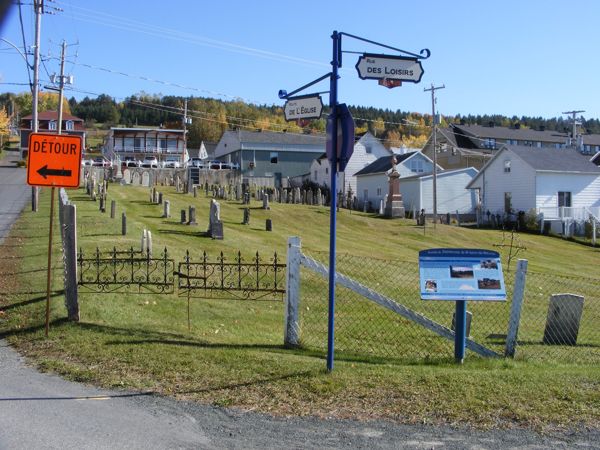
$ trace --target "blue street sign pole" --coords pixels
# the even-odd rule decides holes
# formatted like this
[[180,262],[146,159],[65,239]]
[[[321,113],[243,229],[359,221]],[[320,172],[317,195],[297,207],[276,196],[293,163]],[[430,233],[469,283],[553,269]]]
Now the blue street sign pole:
[[336,219],[337,197],[337,153],[338,141],[337,98],[337,84],[339,63],[340,37],[335,30],[332,35],[333,47],[332,71],[330,81],[330,105],[332,118],[331,137],[332,158],[330,162],[331,166],[331,184],[330,221],[330,244],[329,267],[328,338],[327,371],[332,372],[334,364],[334,342],[335,288],[335,278],[336,270],[335,266],[336,258]]
[[467,300],[456,300],[455,317],[455,359],[456,363],[462,364],[465,356],[466,338],[467,304]]

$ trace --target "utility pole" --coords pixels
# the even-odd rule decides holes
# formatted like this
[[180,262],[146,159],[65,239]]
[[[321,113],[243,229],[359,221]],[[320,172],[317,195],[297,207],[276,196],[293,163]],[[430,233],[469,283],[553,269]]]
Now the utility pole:
[[[38,125],[39,81],[39,66],[40,52],[41,30],[41,17],[43,13],[43,0],[34,0],[33,2],[35,17],[35,35],[34,54],[33,73],[32,98],[32,133],[38,133]],[[39,187],[33,185],[32,190],[32,211],[36,212],[38,211]]]
[[58,109],[58,113],[57,134],[61,134],[62,130],[63,103],[64,95],[64,85],[65,83],[64,68],[66,53],[66,42],[63,40],[61,52],[60,78],[59,83],[59,94]]
[[188,101],[189,100],[185,99],[184,104],[184,113],[182,123],[183,121],[183,148],[181,158],[181,166],[183,169],[185,162],[185,154],[187,146],[187,125],[192,123],[191,118],[187,118]]
[[38,132],[38,118],[39,74],[40,45],[41,37],[41,17],[43,13],[43,7],[44,0],[34,0],[33,4],[35,15],[35,33],[34,56],[33,72],[34,72],[32,91],[32,132]]
[[582,125],[580,124],[582,123],[577,121],[576,116],[577,114],[585,112],[585,110],[576,110],[572,111],[562,112],[562,114],[569,115],[573,116],[572,117],[573,126],[572,137],[572,146],[575,147],[577,146],[577,125]]
[[438,86],[434,86],[432,82],[430,89],[425,87],[424,92],[431,91],[432,116],[433,130],[433,227],[436,228],[437,216],[437,128],[438,120],[436,115],[435,106],[436,104],[435,91],[440,89],[444,89],[445,85]]

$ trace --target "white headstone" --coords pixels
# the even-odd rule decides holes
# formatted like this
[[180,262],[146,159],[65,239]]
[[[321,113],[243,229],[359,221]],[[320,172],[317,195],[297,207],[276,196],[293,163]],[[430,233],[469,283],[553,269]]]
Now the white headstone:
[[146,187],[150,186],[150,176],[149,172],[145,171],[144,171],[142,175],[142,179],[141,184]]
[[130,184],[131,182],[131,172],[129,169],[125,169],[123,172],[123,182],[126,184]]
[[132,175],[132,179],[131,184],[134,185],[140,185],[140,176],[139,172],[134,172]]

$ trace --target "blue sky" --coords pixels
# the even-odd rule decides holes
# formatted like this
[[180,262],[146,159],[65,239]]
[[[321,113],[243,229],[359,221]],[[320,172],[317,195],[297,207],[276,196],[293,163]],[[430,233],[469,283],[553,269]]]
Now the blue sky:
[[[378,85],[376,81],[359,79],[354,67],[359,55],[345,53],[339,86],[339,101],[349,104],[430,113],[431,97],[423,89],[433,84],[447,86],[438,92],[437,109],[443,114],[494,114],[556,117],[569,110],[585,110],[584,118],[600,118],[598,22],[600,17],[600,2],[592,0],[452,1],[409,2],[335,1],[249,1],[159,0],[134,1],[46,0],[48,5],[64,9],[56,14],[43,16],[41,49],[46,61],[42,73],[42,84],[48,84],[48,73],[58,73],[61,40],[68,42],[66,73],[73,75],[75,91],[65,95],[79,98],[104,92],[119,100],[142,91],[153,94],[214,97],[230,100],[236,98],[259,104],[284,104],[277,96],[279,88],[291,91],[329,72],[332,52],[331,33],[335,29],[416,53],[427,47],[432,56],[422,62],[425,73],[420,84],[408,83],[391,90]],[[11,46],[0,40],[0,91],[21,92],[28,88],[11,83],[26,83],[28,79],[24,60]],[[17,6],[14,6],[5,21],[0,35],[15,45],[23,47]],[[34,20],[30,1],[22,8],[26,43],[32,45]],[[343,51],[392,52],[344,37]],[[328,90],[328,83],[324,82],[305,93]]]

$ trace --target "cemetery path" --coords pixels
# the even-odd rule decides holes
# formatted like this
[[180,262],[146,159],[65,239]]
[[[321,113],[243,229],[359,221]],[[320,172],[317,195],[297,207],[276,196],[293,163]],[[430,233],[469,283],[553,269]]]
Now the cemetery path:
[[[462,428],[403,425],[386,422],[363,422],[306,418],[275,418],[260,414],[179,401],[146,393],[102,390],[92,386],[66,381],[57,376],[41,373],[26,364],[26,360],[11,348],[5,340],[0,340],[0,449],[112,449],[116,448],[141,449],[188,448],[201,449],[279,449],[283,448],[316,449],[361,448],[428,449],[516,449],[551,448],[555,449],[600,448],[600,432],[594,431],[568,435],[541,435],[525,430],[505,430],[473,431]],[[29,199],[31,190],[25,183],[25,170],[16,168],[13,163],[17,156],[9,154],[0,160],[0,243],[14,221]]]

